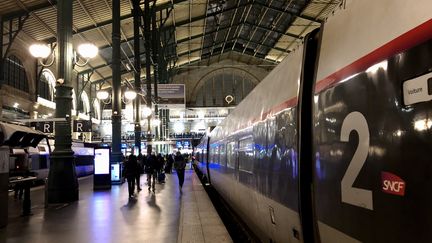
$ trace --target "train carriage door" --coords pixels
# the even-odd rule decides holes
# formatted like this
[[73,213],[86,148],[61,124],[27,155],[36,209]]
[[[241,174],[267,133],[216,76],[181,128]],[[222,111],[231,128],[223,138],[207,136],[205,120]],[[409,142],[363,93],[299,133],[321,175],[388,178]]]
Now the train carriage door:
[[209,166],[211,153],[210,146],[210,137],[211,136],[207,137],[207,143],[205,144],[206,148],[205,148],[207,153],[206,153],[205,157],[206,155],[206,166],[208,181],[209,184],[211,184],[211,179],[210,170]]
[[303,63],[299,94],[298,125],[300,133],[299,134],[299,170],[300,174],[299,187],[299,210],[303,233],[303,242],[314,242],[316,233],[314,222],[313,204],[312,195],[312,166],[313,162],[312,151],[312,130],[313,126],[312,119],[313,83],[317,54],[319,32],[318,28],[306,36]]

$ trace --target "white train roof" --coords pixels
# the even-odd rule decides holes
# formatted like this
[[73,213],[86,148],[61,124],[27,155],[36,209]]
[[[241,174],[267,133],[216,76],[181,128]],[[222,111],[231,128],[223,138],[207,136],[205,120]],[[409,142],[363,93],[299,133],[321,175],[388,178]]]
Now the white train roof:
[[267,117],[270,117],[284,109],[297,105],[298,94],[300,81],[301,70],[303,55],[303,44],[288,56],[257,85],[251,92],[221,123],[211,134],[212,139],[219,139],[240,130],[250,127],[255,123],[263,120]]

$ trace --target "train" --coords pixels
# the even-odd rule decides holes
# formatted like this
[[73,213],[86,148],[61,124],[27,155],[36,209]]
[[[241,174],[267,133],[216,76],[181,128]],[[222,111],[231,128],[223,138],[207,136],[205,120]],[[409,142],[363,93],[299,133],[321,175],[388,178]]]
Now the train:
[[[54,139],[48,137],[43,133],[28,127],[12,121],[0,120],[0,140],[1,156],[4,160],[1,160],[1,167],[5,170],[2,172],[9,172],[9,179],[16,177],[31,175],[36,177],[35,184],[44,183],[49,174],[50,162],[50,154],[55,148],[55,144]],[[77,177],[92,175],[94,172],[94,148],[99,145],[95,143],[87,143],[79,141],[72,141],[71,148],[74,153],[75,170]]]
[[[28,157],[28,168],[32,175],[38,178],[36,182],[43,182],[48,176],[50,165],[50,154],[54,149],[54,139],[42,139],[35,147],[17,148],[10,148],[9,169],[19,169],[19,163],[16,161],[23,161],[23,159],[18,157]],[[75,169],[77,177],[81,177],[91,175],[94,173],[94,152],[95,144],[76,141],[77,142],[72,142],[72,149],[74,152]]]
[[430,0],[408,1],[398,0],[362,1],[346,0],[322,25],[305,36],[302,43],[274,68],[228,116],[201,141],[197,148],[198,169],[204,174],[209,183],[262,242],[432,242],[432,193],[432,165],[429,153],[432,148],[432,4]]
[[[29,167],[30,171],[34,173],[39,180],[43,180],[48,177],[49,170],[50,164],[50,159],[49,161],[51,151],[53,151],[55,147],[54,139],[44,139],[35,147],[28,147],[27,152],[29,159]],[[94,149],[97,145],[92,143],[87,143],[79,141],[73,141],[71,147],[74,152],[75,169],[77,177],[81,177],[91,175],[94,173]],[[11,158],[12,158],[21,153],[25,153],[23,149],[12,149]],[[14,168],[11,165],[10,168]]]

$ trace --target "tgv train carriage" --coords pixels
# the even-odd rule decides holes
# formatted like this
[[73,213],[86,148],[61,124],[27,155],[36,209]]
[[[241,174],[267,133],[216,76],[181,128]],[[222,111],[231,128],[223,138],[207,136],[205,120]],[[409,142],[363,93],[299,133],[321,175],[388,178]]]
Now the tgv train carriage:
[[263,242],[432,242],[432,199],[430,191],[432,184],[432,164],[429,154],[432,149],[432,11],[432,2],[427,0],[411,1],[395,0],[365,1],[346,1],[346,8],[337,11],[323,26],[306,37],[303,43],[268,75],[208,137],[204,138],[199,146],[201,167],[214,187]]
[[324,242],[338,241],[389,242],[431,242],[432,216],[432,198],[429,192],[432,185],[432,170],[429,152],[432,148],[431,136],[432,120],[432,95],[432,5],[432,1],[378,1],[351,1],[347,7],[324,25],[314,93],[313,114],[313,170],[314,203],[319,235]]

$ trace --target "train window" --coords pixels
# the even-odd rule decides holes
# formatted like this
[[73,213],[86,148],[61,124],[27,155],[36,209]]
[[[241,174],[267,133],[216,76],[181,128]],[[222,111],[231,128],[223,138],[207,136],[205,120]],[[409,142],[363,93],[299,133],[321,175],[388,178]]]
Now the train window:
[[219,160],[220,156],[219,152],[220,148],[220,145],[217,145],[215,148],[214,159],[214,163],[219,164],[220,164],[220,158]]
[[219,147],[219,159],[220,165],[226,166],[226,146],[223,142]]
[[217,144],[212,144],[211,147],[211,152],[210,156],[211,154],[211,159],[210,163],[214,163],[217,164],[218,162],[218,148]]
[[202,151],[202,161],[203,163],[207,163],[207,151],[208,150],[204,149]]
[[251,173],[253,172],[254,160],[254,145],[252,136],[247,138],[239,140],[239,150],[238,148],[239,154],[239,170]]
[[226,152],[227,154],[227,167],[235,169],[236,165],[236,149],[235,142],[231,142],[227,144]]

